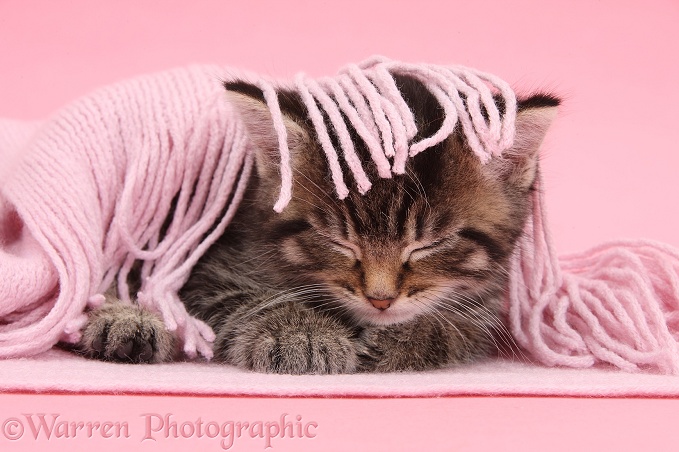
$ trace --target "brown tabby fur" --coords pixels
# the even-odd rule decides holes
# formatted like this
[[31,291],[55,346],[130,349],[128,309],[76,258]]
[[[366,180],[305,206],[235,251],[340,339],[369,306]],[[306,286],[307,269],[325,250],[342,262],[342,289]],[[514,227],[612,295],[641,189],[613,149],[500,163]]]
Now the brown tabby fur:
[[[466,362],[490,354],[511,340],[503,323],[502,301],[507,279],[508,261],[529,213],[530,194],[536,177],[538,148],[560,101],[550,95],[537,95],[520,102],[516,145],[503,157],[483,166],[467,147],[458,130],[442,143],[410,159],[405,174],[382,180],[365,164],[374,187],[363,196],[354,191],[344,200],[337,199],[325,159],[301,102],[293,93],[280,93],[293,159],[294,181],[292,202],[280,215],[271,210],[279,191],[277,139],[260,90],[243,82],[226,83],[230,101],[237,107],[257,148],[256,169],[238,212],[226,232],[197,264],[180,294],[190,313],[211,325],[217,336],[213,349],[217,360],[255,371],[298,374],[425,370]],[[158,318],[135,307],[111,304],[92,314],[81,345],[87,355],[104,359],[152,363],[170,359],[171,335],[161,334],[142,337],[150,318],[157,324]],[[416,139],[433,134],[442,122],[442,108],[418,82],[398,77],[398,85],[415,114],[420,132]],[[111,334],[120,322],[134,322],[137,333],[119,336]],[[370,161],[366,148],[357,136],[355,146],[365,162]]]

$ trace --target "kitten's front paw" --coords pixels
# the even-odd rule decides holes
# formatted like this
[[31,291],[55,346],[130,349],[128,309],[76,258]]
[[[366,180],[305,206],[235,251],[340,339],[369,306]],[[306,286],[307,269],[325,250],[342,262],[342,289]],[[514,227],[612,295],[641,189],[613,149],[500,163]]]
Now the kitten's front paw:
[[359,337],[361,347],[359,371],[366,372],[422,371],[441,367],[457,360],[450,351],[445,335],[440,333],[423,322],[414,321],[405,324],[390,326],[375,326],[364,328]]
[[318,312],[289,303],[266,312],[247,322],[240,321],[235,328],[227,324],[221,331],[225,334],[219,334],[215,345],[217,358],[238,366],[261,372],[285,374],[333,374],[354,372],[357,366],[357,355],[351,331],[336,320]]
[[137,306],[114,303],[108,303],[91,313],[79,345],[80,349],[89,357],[102,360],[135,363],[148,363],[168,361],[172,357],[174,345],[174,338],[166,329],[161,319],[156,315]]

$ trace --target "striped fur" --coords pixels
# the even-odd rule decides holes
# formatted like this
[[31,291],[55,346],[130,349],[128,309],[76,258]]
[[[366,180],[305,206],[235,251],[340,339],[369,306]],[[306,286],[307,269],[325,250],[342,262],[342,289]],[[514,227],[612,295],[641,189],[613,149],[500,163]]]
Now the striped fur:
[[[230,100],[237,106],[257,148],[256,169],[236,215],[226,231],[197,264],[180,294],[191,314],[207,322],[216,332],[215,359],[255,371],[299,374],[432,369],[473,360],[513,345],[503,321],[502,302],[507,280],[507,263],[528,216],[530,195],[537,172],[537,150],[559,100],[549,95],[535,95],[521,102],[517,122],[517,145],[505,155],[483,166],[457,134],[409,160],[405,174],[382,180],[368,169],[373,186],[364,196],[354,190],[345,200],[337,200],[328,167],[302,103],[293,93],[279,93],[292,156],[293,178],[292,201],[280,215],[271,210],[280,188],[277,139],[259,89],[241,81],[227,84]],[[415,81],[399,77],[399,87],[415,115],[419,130],[417,139],[430,135],[441,126],[442,110],[433,97]],[[354,132],[355,149],[364,160],[370,159],[367,148]],[[387,309],[377,309],[369,300],[390,300]]]

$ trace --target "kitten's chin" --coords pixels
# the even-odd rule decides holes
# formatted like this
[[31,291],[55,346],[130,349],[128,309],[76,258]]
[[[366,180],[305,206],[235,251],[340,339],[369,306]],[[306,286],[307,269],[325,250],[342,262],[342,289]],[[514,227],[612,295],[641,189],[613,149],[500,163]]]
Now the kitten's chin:
[[412,303],[412,300],[406,297],[399,297],[391,306],[386,309],[380,309],[376,308],[365,298],[351,294],[339,292],[337,295],[337,299],[359,326],[388,326],[408,322],[424,312],[422,303]]
[[407,322],[414,319],[419,313],[411,310],[392,308],[387,309],[383,311],[367,306],[354,313],[354,314],[361,325],[370,326],[389,326]]
[[416,316],[415,314],[409,315],[389,315],[384,312],[376,315],[364,316],[363,321],[364,324],[372,326],[389,326],[407,322],[415,318]]

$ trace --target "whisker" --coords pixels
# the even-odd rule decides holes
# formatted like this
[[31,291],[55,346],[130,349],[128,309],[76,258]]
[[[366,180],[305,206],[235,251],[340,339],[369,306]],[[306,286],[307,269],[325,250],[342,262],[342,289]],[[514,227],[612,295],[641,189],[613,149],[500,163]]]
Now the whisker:
[[[334,197],[331,197],[324,199],[319,196],[303,184],[300,184],[300,186],[317,199],[324,204],[325,204],[328,209],[332,209],[333,206],[338,207],[339,205],[337,201]],[[319,186],[305,174],[297,168],[292,168],[297,174],[305,179],[309,182],[315,187],[322,193],[326,193],[328,191],[323,189]],[[327,203],[329,198],[333,204]]]
[[292,199],[295,199],[305,203],[313,207],[322,212],[327,213],[327,211],[319,206],[306,199],[296,196],[295,197],[293,194]]
[[318,289],[324,288],[327,286],[320,284],[311,284],[277,292],[264,299],[241,317],[244,320],[254,315],[279,304],[291,301],[297,300],[301,297],[311,294],[317,295],[319,291]]
[[438,308],[458,315],[463,318],[467,320],[484,332],[487,338],[491,340],[496,349],[500,349],[499,345],[495,339],[494,335],[486,323],[482,321],[484,319],[480,319],[472,317],[467,313],[458,309],[454,306],[450,306],[440,302],[439,300],[431,300],[432,304],[433,304]]
[[[427,318],[431,318],[437,320],[440,325],[445,331],[446,327],[443,322],[454,329],[465,348],[466,352],[466,356],[469,358],[473,356],[472,349],[472,345],[470,341],[454,323],[448,319],[440,312],[434,309],[428,311],[431,316],[426,316]],[[417,303],[421,303],[424,305],[421,301],[417,300],[413,300]]]
[[231,264],[231,268],[238,267],[242,266],[252,261],[260,259],[275,252],[278,249],[275,247],[270,247],[272,248],[248,259],[242,260],[235,263]]
[[416,189],[417,189],[420,196],[419,197],[424,200],[428,212],[432,211],[431,203],[430,205],[427,194],[419,178],[415,172],[411,168],[407,168],[405,173],[415,184]]
[[[480,300],[471,305],[465,303],[465,299],[469,302],[469,297],[456,297],[457,294],[449,294],[449,296],[443,299],[455,303],[464,305],[467,307],[473,307],[476,309],[462,311],[454,304],[439,302],[439,307],[457,314],[482,327],[488,323],[492,325],[496,334],[492,336],[497,338],[512,355],[512,359],[516,359],[525,362],[532,362],[526,354],[525,354],[512,335],[506,325],[495,312],[483,304]],[[494,344],[499,345],[493,338]],[[498,346],[498,351],[503,350]],[[489,330],[487,334],[492,334]]]

